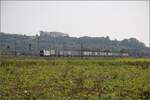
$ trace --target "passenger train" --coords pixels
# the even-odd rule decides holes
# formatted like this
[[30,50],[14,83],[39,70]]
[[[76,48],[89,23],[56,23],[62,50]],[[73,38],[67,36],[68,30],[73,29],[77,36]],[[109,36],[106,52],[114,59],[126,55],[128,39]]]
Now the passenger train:
[[116,56],[120,57],[121,56],[125,57],[129,56],[128,53],[124,53],[114,52],[106,52],[102,51],[104,52],[100,51],[83,51],[79,50],[81,51],[75,50],[41,50],[40,52],[40,56],[64,56],[69,57],[67,56],[74,57],[82,56],[85,57],[91,57],[89,56],[93,57],[106,56]]

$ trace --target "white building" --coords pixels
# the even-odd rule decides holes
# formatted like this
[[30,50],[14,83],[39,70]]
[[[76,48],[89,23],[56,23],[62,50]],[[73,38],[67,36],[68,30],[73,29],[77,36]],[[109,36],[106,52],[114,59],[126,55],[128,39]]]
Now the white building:
[[52,32],[40,31],[40,36],[43,37],[69,37],[69,35],[61,32]]

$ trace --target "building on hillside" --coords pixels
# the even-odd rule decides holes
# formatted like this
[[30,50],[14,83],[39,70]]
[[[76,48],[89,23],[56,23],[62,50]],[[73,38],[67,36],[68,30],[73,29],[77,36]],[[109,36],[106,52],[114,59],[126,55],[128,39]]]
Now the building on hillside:
[[40,31],[40,36],[43,37],[69,37],[69,35],[61,32],[52,32]]

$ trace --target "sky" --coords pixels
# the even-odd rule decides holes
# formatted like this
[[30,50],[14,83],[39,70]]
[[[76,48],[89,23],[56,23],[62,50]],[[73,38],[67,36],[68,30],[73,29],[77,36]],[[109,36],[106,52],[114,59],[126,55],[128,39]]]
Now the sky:
[[0,31],[3,32],[19,34],[33,35],[38,34],[40,30],[47,31],[57,31],[67,33],[71,36],[78,37],[84,36],[99,37],[104,37],[109,36],[112,40],[116,39],[118,40],[122,40],[126,38],[130,38],[132,37],[138,39],[138,40],[144,42],[148,47],[149,43],[149,1],[1,1],[1,20],[0,25],[1,23]]

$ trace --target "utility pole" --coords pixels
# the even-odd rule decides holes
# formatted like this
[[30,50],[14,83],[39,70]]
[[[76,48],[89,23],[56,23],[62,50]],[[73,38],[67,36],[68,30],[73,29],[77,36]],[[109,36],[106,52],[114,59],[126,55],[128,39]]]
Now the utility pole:
[[37,51],[35,52],[39,53],[39,36],[37,34]]
[[16,38],[15,36],[14,47],[14,51],[16,57],[16,52],[17,54],[16,49]]
[[0,40],[0,54],[2,54],[3,47],[2,46],[2,40]]
[[66,55],[64,54],[65,52],[64,53],[65,47],[65,42],[63,42],[63,57]]
[[39,37],[38,35],[37,45],[37,49],[39,52]]
[[80,44],[81,46],[80,56],[83,57],[83,44],[82,39]]
[[55,37],[53,37],[54,49],[55,52],[54,57],[56,57],[56,50],[57,46],[56,48],[57,45],[55,44],[56,42]]
[[28,53],[32,55],[32,52],[31,47],[31,43],[29,43],[29,52],[31,52],[31,53]]

